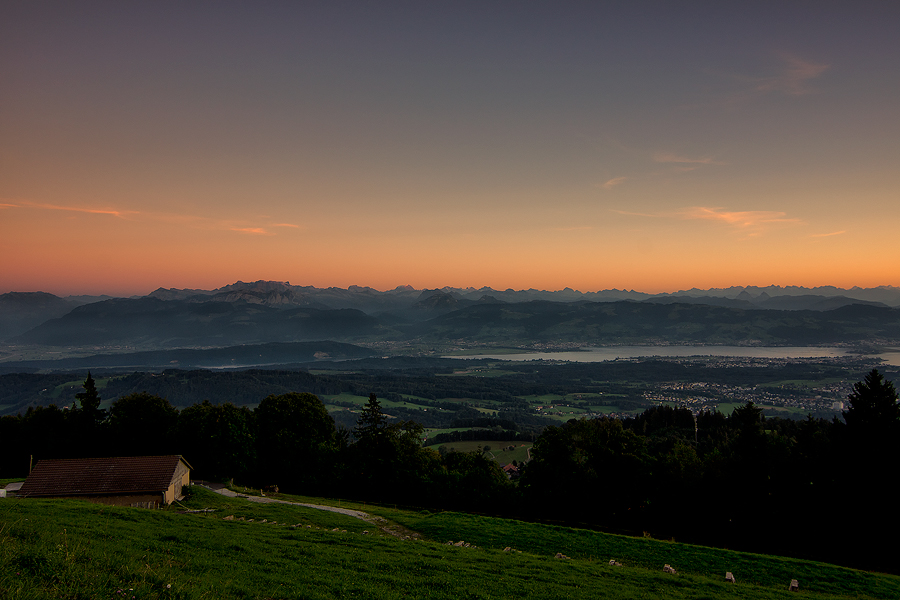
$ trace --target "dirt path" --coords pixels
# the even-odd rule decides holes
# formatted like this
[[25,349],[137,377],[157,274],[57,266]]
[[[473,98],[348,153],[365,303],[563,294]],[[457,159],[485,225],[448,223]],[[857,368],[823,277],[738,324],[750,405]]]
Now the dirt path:
[[288,501],[266,496],[252,496],[237,493],[219,484],[213,484],[206,482],[193,481],[194,485],[200,485],[227,497],[246,499],[251,502],[262,503],[279,503],[338,513],[359,519],[372,525],[387,534],[406,540],[415,540],[422,539],[421,534],[395,523],[390,522],[382,517],[372,515],[363,511],[324,505]]

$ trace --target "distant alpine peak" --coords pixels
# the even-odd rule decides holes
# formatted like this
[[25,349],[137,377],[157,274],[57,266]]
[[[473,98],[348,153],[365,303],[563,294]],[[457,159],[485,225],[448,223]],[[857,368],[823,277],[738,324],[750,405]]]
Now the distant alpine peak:
[[208,298],[216,301],[233,302],[244,302],[264,305],[272,307],[304,307],[325,308],[329,307],[310,299],[308,295],[289,288],[277,289],[267,289],[263,286],[231,290],[217,293]]
[[180,300],[199,295],[210,295],[215,292],[206,290],[196,289],[188,289],[166,288],[160,287],[146,296],[148,297],[163,300]]
[[286,291],[292,288],[289,282],[258,280],[258,281],[246,283],[242,281],[238,281],[233,284],[221,287],[213,291],[217,292],[244,291],[264,292],[275,291]]
[[[760,306],[774,298],[809,296],[809,302],[815,300],[812,296],[819,296],[818,301],[839,296],[846,301],[876,302],[891,306],[900,306],[900,287],[888,286],[844,289],[831,286],[812,287],[771,285],[763,287],[752,285],[705,289],[693,288],[679,291],[653,294],[628,290],[609,289],[592,292],[582,292],[569,287],[554,291],[530,289],[526,290],[461,287],[454,288],[449,286],[419,289],[407,284],[385,291],[366,286],[352,285],[345,288],[333,287],[325,288],[292,285],[287,281],[258,280],[253,282],[240,281],[212,290],[160,288],[148,295],[161,300],[190,299],[201,302],[203,297],[217,296],[222,301],[225,294],[233,294],[228,300],[241,300],[278,306],[295,306],[370,309],[386,310],[398,303],[416,302],[437,295],[446,295],[458,300],[477,301],[484,296],[489,296],[500,302],[520,302],[539,299],[564,302],[579,301],[607,301],[622,300],[645,301],[661,298],[692,299],[699,301],[705,298],[716,299],[728,299]],[[792,308],[800,308],[803,302],[790,300]]]

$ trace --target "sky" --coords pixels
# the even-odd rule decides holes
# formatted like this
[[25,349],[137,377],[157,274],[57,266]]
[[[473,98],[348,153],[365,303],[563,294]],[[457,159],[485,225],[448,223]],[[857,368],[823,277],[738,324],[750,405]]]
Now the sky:
[[320,287],[472,287],[599,290],[613,288],[655,292],[740,285],[900,286],[900,3],[884,1],[826,2],[500,2],[9,2],[0,7],[0,291],[41,291],[59,294],[145,294],[159,287],[212,289],[238,281],[273,280]]

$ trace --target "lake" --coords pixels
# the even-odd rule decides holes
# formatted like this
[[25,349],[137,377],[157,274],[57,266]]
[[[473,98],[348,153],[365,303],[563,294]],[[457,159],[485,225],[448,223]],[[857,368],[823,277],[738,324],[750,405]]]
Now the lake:
[[[625,346],[586,348],[578,351],[546,352],[538,352],[515,354],[485,354],[457,356],[450,358],[485,358],[514,361],[549,360],[580,362],[597,362],[621,359],[655,357],[680,357],[703,356],[760,358],[782,359],[787,358],[838,358],[848,356],[859,356],[846,348],[832,347],[754,347],[732,346]],[[883,359],[887,364],[900,365],[900,352],[895,351],[878,354],[866,355]]]

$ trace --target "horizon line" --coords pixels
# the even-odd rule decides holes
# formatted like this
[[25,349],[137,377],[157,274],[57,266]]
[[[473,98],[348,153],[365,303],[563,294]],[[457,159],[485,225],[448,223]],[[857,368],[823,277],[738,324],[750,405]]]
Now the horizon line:
[[462,291],[479,291],[488,290],[501,293],[517,293],[524,292],[558,294],[567,292],[583,295],[589,295],[610,292],[637,294],[649,296],[681,295],[692,292],[707,292],[743,290],[790,289],[815,290],[825,288],[845,291],[883,289],[900,289],[900,286],[885,284],[866,287],[856,285],[845,287],[829,284],[811,286],[771,284],[765,285],[734,285],[719,287],[700,288],[696,287],[683,288],[672,291],[648,292],[632,288],[606,288],[584,291],[567,286],[560,289],[520,288],[521,289],[508,288],[500,289],[489,286],[476,287],[472,286],[461,287],[457,286],[427,287],[417,288],[408,284],[402,284],[392,288],[382,289],[366,285],[350,284],[345,287],[333,286],[298,285],[285,281],[259,279],[255,281],[246,281],[240,280],[211,289],[188,287],[182,288],[161,286],[147,293],[118,294],[102,292],[98,293],[70,293],[63,295],[38,289],[29,291],[13,289],[0,293],[0,295],[13,294],[45,293],[63,298],[86,296],[91,297],[105,297],[110,299],[147,297],[158,291],[195,291],[199,293],[222,291],[227,288],[239,285],[251,286],[255,284],[280,284],[290,288],[310,288],[319,290],[336,289],[349,291],[353,288],[367,289],[382,293],[387,293],[405,289],[418,292],[455,290]]

